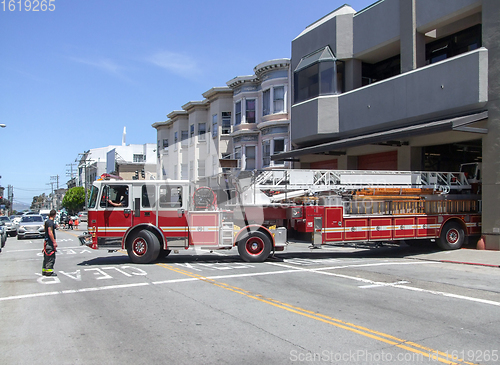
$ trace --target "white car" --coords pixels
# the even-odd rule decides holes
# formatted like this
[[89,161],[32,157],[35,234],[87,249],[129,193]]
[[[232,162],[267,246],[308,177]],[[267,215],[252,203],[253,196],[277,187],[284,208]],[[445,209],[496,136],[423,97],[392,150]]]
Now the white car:
[[88,218],[88,216],[87,212],[81,212],[80,214],[79,212],[78,219],[82,222],[87,222]]
[[14,237],[17,233],[17,226],[11,221],[9,217],[5,216],[0,216],[0,221],[3,222],[4,222],[5,228],[7,235]]
[[43,216],[39,215],[25,215],[21,217],[21,219],[17,232],[17,238],[19,239],[27,237],[44,237],[45,233]]

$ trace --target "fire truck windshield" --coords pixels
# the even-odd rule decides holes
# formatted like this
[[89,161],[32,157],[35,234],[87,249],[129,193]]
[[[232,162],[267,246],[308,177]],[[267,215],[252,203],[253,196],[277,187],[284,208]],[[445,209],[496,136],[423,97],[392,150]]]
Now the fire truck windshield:
[[90,195],[88,203],[88,208],[94,208],[96,207],[97,197],[99,189],[97,187],[93,186],[92,186]]

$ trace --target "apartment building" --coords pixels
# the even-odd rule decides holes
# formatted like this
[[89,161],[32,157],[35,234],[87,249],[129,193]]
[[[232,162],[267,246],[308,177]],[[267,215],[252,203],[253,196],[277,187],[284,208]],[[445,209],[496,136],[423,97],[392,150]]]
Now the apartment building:
[[310,25],[292,41],[291,73],[293,73],[291,119],[291,141],[296,149],[271,157],[276,161],[280,159],[299,159],[301,168],[313,168],[415,170],[458,170],[461,163],[482,161],[483,171],[483,228],[487,248],[500,250],[500,116],[499,85],[500,79],[498,58],[500,43],[500,6],[497,0],[381,0],[358,12],[346,4]]
[[188,179],[192,181],[199,181],[221,173],[224,168],[230,167],[245,170],[282,167],[290,165],[282,161],[271,161],[271,155],[290,150],[290,123],[289,112],[290,108],[289,87],[289,59],[281,59],[264,62],[256,66],[253,75],[237,77],[227,82],[227,87],[214,87],[203,93],[204,101],[191,101],[182,106],[182,110],[172,112],[167,115],[168,120],[151,124],[157,130],[158,142],[157,155],[158,159],[157,174],[158,179]]
[[247,170],[288,167],[290,164],[280,160],[272,161],[270,156],[290,150],[290,120],[289,116],[291,103],[289,88],[290,70],[290,59],[278,59],[268,61],[255,66],[253,75],[235,77],[226,83],[233,91],[233,130],[231,134],[234,159],[239,161],[238,167],[243,170]]
[[196,181],[207,177],[216,175],[222,171],[218,160],[231,155],[230,144],[232,101],[232,90],[227,87],[214,87],[202,94],[206,98],[202,101],[191,101],[182,106],[182,110],[174,111],[167,115],[168,121],[154,123],[152,126],[157,129],[158,153],[157,177],[161,179],[180,179]]

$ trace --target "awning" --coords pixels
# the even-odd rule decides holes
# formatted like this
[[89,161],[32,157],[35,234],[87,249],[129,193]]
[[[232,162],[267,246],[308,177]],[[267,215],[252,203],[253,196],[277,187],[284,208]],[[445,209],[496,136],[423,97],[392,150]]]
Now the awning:
[[479,113],[453,118],[393,129],[386,131],[368,134],[325,143],[314,146],[306,147],[290,151],[277,154],[271,156],[271,160],[285,160],[309,154],[321,153],[363,145],[386,142],[400,138],[406,138],[413,136],[448,131],[461,131],[463,132],[485,134],[489,131],[485,128],[478,128],[468,126],[471,124],[488,118],[488,112],[484,111]]

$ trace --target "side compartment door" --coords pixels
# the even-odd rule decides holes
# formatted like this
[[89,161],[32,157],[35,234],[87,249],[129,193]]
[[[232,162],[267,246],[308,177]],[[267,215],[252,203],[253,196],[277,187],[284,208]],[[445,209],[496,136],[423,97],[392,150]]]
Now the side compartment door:
[[342,241],[344,232],[343,221],[343,207],[325,207],[325,221],[324,225],[325,241],[327,242],[338,241]]
[[189,197],[189,187],[187,184],[172,182],[159,185],[158,194],[158,207],[157,212],[158,226],[162,231],[166,241],[168,249],[177,248],[187,248],[189,244],[188,239],[187,205]]
[[219,222],[220,216],[220,212],[212,211],[197,211],[189,213],[189,231],[190,245],[197,246],[212,247],[217,248],[219,244],[219,235],[220,227]]

